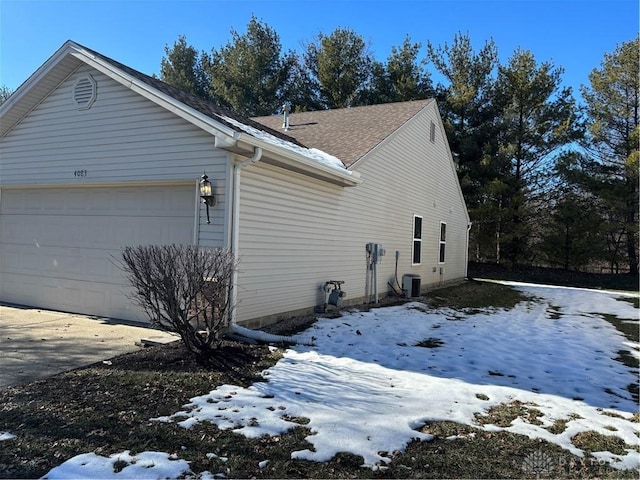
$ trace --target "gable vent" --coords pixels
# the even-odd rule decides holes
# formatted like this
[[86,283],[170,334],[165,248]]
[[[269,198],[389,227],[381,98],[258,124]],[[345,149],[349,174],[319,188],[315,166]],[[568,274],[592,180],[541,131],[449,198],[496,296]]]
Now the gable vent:
[[79,110],[85,110],[90,108],[93,104],[95,102],[97,86],[95,80],[89,75],[79,78],[74,85],[73,90],[73,99]]

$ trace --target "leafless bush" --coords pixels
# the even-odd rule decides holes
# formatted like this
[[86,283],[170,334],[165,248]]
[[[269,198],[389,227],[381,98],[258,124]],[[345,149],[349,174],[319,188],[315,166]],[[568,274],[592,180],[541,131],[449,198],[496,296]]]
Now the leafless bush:
[[153,325],[163,330],[178,333],[187,348],[201,361],[206,362],[220,345],[234,306],[230,304],[233,273],[236,267],[235,259],[231,251],[220,249],[210,249],[187,245],[170,245],[160,246],[151,245],[122,248],[122,267],[133,289],[132,297],[145,311]]

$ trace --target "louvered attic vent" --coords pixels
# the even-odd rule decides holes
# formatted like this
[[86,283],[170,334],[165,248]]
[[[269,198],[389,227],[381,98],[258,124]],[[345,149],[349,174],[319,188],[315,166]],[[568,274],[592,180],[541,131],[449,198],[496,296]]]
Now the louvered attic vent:
[[79,110],[85,110],[90,108],[96,100],[97,86],[95,80],[88,74],[87,76],[79,78],[76,82],[73,89],[73,99]]

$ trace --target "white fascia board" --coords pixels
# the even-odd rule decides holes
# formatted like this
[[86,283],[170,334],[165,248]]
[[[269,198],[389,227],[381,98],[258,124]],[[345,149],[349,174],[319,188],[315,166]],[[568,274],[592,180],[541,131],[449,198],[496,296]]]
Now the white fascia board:
[[[37,107],[53,88],[53,83],[51,87],[45,87],[46,93],[29,98],[33,91],[48,74],[60,66],[68,55],[70,46],[73,42],[67,41],[64,45],[57,50],[54,54],[20,85],[17,89],[0,107],[0,136],[4,136],[10,131],[27,115],[35,108]],[[73,65],[71,61],[64,69],[60,70],[59,79],[55,85],[59,84],[71,75],[82,64]]]
[[68,52],[70,47],[73,42],[68,41],[61,47],[50,57],[30,76],[21,84],[18,88],[0,107],[0,115],[5,111],[9,109],[31,90],[32,87],[39,82],[42,78],[46,76],[49,71],[57,65]]
[[359,172],[348,170],[341,171],[340,169],[328,166],[296,152],[276,145],[246,133],[240,132],[238,141],[254,147],[260,147],[265,152],[262,161],[269,162],[264,160],[265,157],[269,157],[290,167],[295,170],[300,171],[317,178],[321,178],[334,183],[345,186],[355,186],[362,183]]
[[139,94],[205,131],[217,137],[221,135],[227,138],[221,139],[222,143],[230,145],[236,143],[238,136],[238,132],[208,116],[178,101],[172,97],[155,89],[144,82],[114,67],[108,63],[75,45],[71,54],[126,87]]

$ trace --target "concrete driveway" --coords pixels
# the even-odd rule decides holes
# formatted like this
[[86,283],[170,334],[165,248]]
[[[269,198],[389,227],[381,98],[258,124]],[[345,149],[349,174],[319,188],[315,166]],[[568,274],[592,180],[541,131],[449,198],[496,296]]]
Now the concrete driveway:
[[142,343],[166,343],[177,340],[179,337],[143,326],[119,322],[111,319],[0,304],[0,389],[13,385],[30,382],[142,348]]

